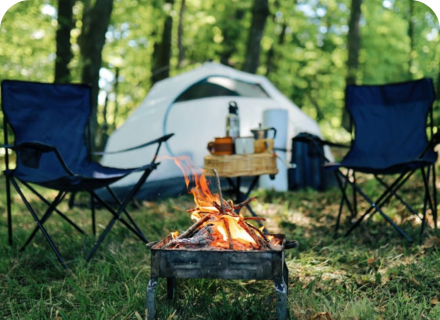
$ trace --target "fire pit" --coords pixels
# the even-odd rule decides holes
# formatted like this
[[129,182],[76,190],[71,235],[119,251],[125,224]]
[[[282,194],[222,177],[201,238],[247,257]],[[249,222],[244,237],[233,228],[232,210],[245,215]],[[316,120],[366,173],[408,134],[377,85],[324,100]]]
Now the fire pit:
[[195,278],[253,280],[273,280],[277,295],[277,320],[285,319],[287,315],[288,272],[284,255],[285,250],[297,247],[299,242],[286,240],[283,234],[265,234],[259,229],[245,220],[265,219],[252,217],[246,218],[236,212],[255,198],[249,199],[242,203],[235,205],[230,201],[225,201],[222,196],[219,180],[217,178],[218,194],[211,194],[203,174],[194,174],[194,165],[187,160],[175,159],[176,163],[182,168],[189,187],[189,170],[194,175],[196,187],[190,190],[198,207],[188,210],[196,222],[186,231],[180,235],[175,231],[162,240],[148,245],[151,251],[151,275],[147,290],[147,319],[152,320],[156,317],[155,304],[155,295],[158,282],[161,277],[167,279],[168,298],[173,299],[177,278]]

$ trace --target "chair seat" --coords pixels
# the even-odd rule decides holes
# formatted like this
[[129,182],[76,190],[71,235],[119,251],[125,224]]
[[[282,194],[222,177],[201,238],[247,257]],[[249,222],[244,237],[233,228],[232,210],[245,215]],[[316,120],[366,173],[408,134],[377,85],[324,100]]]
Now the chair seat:
[[434,164],[437,160],[437,155],[433,150],[428,150],[425,155],[412,161],[400,162],[396,162],[391,165],[383,165],[384,162],[379,159],[375,154],[370,157],[356,157],[344,158],[340,163],[325,163],[325,170],[332,171],[342,168],[352,169],[359,172],[371,174],[398,174],[410,170],[414,170]]
[[54,190],[64,190],[69,192],[73,192],[87,190],[95,190],[107,186],[131,173],[136,172],[143,171],[149,168],[153,169],[157,167],[157,164],[150,164],[140,167],[127,169],[107,167],[101,165],[95,162],[86,162],[77,172],[76,176],[71,176],[67,175],[55,177],[49,173],[40,171],[35,175],[29,176],[15,170],[11,170],[5,173],[16,178],[23,182],[35,183]]

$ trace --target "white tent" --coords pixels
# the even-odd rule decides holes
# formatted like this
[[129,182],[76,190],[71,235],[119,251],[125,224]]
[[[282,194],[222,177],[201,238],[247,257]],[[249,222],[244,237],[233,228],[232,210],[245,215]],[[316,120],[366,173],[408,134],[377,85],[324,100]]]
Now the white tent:
[[[202,167],[204,158],[208,153],[206,146],[208,142],[217,137],[225,135],[225,123],[230,101],[235,101],[239,109],[241,136],[251,136],[250,130],[258,127],[262,120],[263,111],[269,109],[284,109],[288,111],[288,132],[286,149],[290,149],[291,139],[300,132],[308,132],[322,137],[318,124],[287,98],[265,77],[246,73],[217,63],[207,62],[200,67],[156,83],[138,108],[131,114],[122,126],[112,133],[107,143],[105,151],[115,151],[136,146],[169,133],[176,133],[161,149],[159,157],[189,155],[196,164]],[[153,157],[154,147],[148,147],[121,154],[106,154],[101,161],[105,166],[124,167],[134,167],[143,165]],[[182,171],[170,160],[162,160],[160,166],[148,178],[146,185],[156,186],[149,191],[176,179],[182,179]],[[118,182],[119,187],[133,185],[138,179],[135,173]],[[331,154],[326,150],[327,156],[331,159]]]

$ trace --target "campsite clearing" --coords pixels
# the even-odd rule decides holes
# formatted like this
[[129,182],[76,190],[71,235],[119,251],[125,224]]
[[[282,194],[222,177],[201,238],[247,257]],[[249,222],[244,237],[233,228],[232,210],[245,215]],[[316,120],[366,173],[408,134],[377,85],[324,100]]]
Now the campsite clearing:
[[[348,238],[333,239],[332,234],[338,205],[335,201],[339,191],[334,188],[322,193],[310,190],[284,193],[264,191],[258,192],[259,202],[254,207],[258,213],[268,218],[267,228],[272,232],[283,232],[287,237],[300,241],[298,250],[288,251],[286,258],[290,274],[290,286],[288,306],[289,319],[440,319],[440,276],[438,269],[440,262],[440,236],[434,232],[431,224],[423,243],[408,244],[377,216],[370,220],[368,228],[361,228]],[[66,275],[40,234],[34,244],[22,253],[18,251],[19,243],[32,228],[32,219],[17,203],[14,207],[14,247],[7,246],[5,224],[0,225],[1,248],[0,279],[0,319],[142,319],[145,315],[145,293],[150,271],[149,254],[145,247],[122,228],[115,228],[95,258],[88,265],[84,258],[93,242],[92,238],[78,235],[72,240],[73,230],[58,219],[47,224],[58,239],[60,249],[66,256],[73,275]],[[158,319],[275,319],[272,281],[231,281],[198,279],[200,280],[180,280],[176,302],[166,301],[166,281],[160,282],[157,295]],[[192,224],[187,213],[176,208],[189,208],[194,204],[191,195],[154,202],[142,202],[131,208],[151,241],[161,239],[174,230],[184,230]],[[419,222],[409,216],[400,217],[401,209],[395,202],[388,209],[403,228],[416,238],[419,231]],[[72,217],[88,230],[90,226],[89,211],[77,207]],[[0,178],[0,189],[4,194],[4,179]]]

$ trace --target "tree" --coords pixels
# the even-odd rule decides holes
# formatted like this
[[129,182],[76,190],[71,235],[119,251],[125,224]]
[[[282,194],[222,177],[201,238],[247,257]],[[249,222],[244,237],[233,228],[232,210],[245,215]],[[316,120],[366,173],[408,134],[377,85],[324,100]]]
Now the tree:
[[174,4],[174,0],[166,0],[166,4],[165,8],[168,8],[168,11],[164,21],[162,33],[161,42],[159,43],[155,43],[154,48],[152,70],[152,74],[151,83],[153,84],[160,80],[164,79],[169,77],[170,64],[171,54],[172,35],[173,19],[171,15],[172,8]]
[[259,65],[260,59],[260,54],[261,48],[260,44],[263,34],[267,18],[269,15],[269,7],[268,0],[254,0],[252,10],[252,17],[247,44],[246,51],[246,57],[245,62],[243,68],[244,71],[255,74]]
[[58,0],[58,28],[56,34],[56,49],[55,72],[54,82],[61,83],[67,83],[71,82],[71,74],[68,66],[73,56],[71,48],[70,35],[74,26],[73,11],[73,6],[76,0]]
[[79,41],[82,65],[82,71],[81,82],[91,85],[91,102],[92,106],[90,127],[91,131],[91,136],[95,137],[98,125],[97,116],[97,112],[99,88],[99,73],[102,63],[102,50],[105,43],[105,36],[110,22],[110,18],[113,7],[113,0],[97,0],[92,8],[90,5],[90,0],[84,0],[85,7],[83,15],[83,21],[82,32]]
[[180,68],[185,58],[185,52],[183,42],[183,25],[185,6],[185,0],[181,0],[181,4],[179,14],[178,35],[178,62],[177,67]]
[[[359,25],[361,14],[361,10],[362,0],[352,0],[351,5],[350,17],[349,22],[349,29],[347,39],[348,56],[347,63],[347,68],[346,85],[356,84],[356,80],[359,63],[359,52],[361,43]],[[348,114],[346,110],[344,110],[343,113],[342,125],[346,130],[350,130],[350,123]]]

